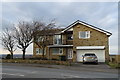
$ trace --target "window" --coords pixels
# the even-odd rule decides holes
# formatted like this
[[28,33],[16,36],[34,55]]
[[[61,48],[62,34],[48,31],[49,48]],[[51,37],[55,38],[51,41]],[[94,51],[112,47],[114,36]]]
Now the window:
[[73,35],[72,34],[68,34],[67,37],[68,40],[73,40]]
[[61,48],[52,48],[52,54],[62,54],[63,53],[63,49]]
[[48,38],[45,36],[39,36],[37,39],[38,42],[42,42],[46,40]]
[[39,48],[36,48],[36,54],[39,54]]
[[79,38],[90,38],[90,31],[80,31],[79,34]]
[[63,50],[62,48],[59,48],[59,54],[62,54]]
[[[42,55],[43,53],[43,49],[39,48],[36,48],[36,54],[38,55]],[[46,54],[46,47],[44,50],[44,54]]]
[[54,35],[54,44],[61,44],[61,35]]
[[39,48],[39,53],[42,54],[43,53],[43,49]]
[[95,54],[91,53],[87,53],[83,56],[97,56]]

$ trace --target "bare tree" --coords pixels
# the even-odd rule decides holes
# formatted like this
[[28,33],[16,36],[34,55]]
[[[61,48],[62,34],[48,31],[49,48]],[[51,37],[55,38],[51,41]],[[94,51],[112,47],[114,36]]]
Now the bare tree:
[[5,49],[9,51],[11,55],[11,59],[13,59],[13,53],[16,49],[16,42],[13,36],[13,32],[11,31],[9,30],[11,29],[5,28],[4,32],[3,30],[2,38],[1,41],[2,39],[2,44],[4,48]]
[[[23,59],[25,59],[25,53],[28,46],[33,42],[35,43],[42,49],[43,53],[43,59],[44,57],[44,52],[45,48],[49,43],[49,35],[54,33],[54,31],[55,25],[56,27],[54,20],[51,21],[51,22],[47,24],[47,23],[40,21],[33,21],[32,23],[28,22],[24,22],[23,20],[23,22],[19,22],[17,26],[17,27],[14,28],[15,33],[14,37],[16,40],[18,44],[18,45],[17,47],[21,49],[22,49],[23,53]],[[54,29],[54,30],[51,30],[53,29]]]
[[49,39],[50,35],[53,35],[57,29],[56,25],[53,19],[52,21],[48,23],[49,24],[39,21],[33,21],[34,28],[34,32],[33,34],[34,40],[33,41],[37,46],[38,44],[38,47],[42,49],[42,54],[44,60],[44,53],[45,55],[44,51],[46,46],[50,44],[50,40]]
[[15,33],[14,37],[16,40],[18,44],[17,46],[20,50],[21,48],[23,52],[23,61],[25,59],[25,55],[27,47],[32,43],[33,39],[32,35],[33,33],[33,27],[31,23],[27,22],[22,21],[24,22],[19,22],[17,26],[17,27],[14,28]]

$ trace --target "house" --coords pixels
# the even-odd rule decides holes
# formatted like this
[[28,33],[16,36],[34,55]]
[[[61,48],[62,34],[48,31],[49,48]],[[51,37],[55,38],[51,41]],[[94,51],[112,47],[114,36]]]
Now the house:
[[[48,59],[59,59],[59,56],[63,55],[64,56],[65,56],[68,61],[78,62],[82,62],[82,55],[86,53],[92,53],[96,54],[98,58],[98,62],[102,62],[109,61],[109,38],[112,34],[111,33],[104,30],[91,25],[82,21],[78,20],[76,21],[75,22],[71,24],[67,27],[63,29],[56,31],[56,33],[52,35],[50,35],[49,39],[50,43],[51,44],[47,45],[44,52],[45,52],[45,57]],[[34,42],[33,49],[33,53],[34,57],[42,57],[42,52],[41,48],[39,48]]]

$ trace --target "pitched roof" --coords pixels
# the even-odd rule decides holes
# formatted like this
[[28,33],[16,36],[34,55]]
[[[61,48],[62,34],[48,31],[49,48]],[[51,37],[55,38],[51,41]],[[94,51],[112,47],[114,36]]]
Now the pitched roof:
[[89,24],[79,20],[75,21],[75,22],[71,24],[63,30],[61,31],[64,32],[69,29],[73,27],[74,25],[78,24],[78,23],[86,26],[96,30],[104,33],[107,35],[111,36],[113,34],[109,32],[99,28]]
[[62,31],[64,29],[53,28],[55,29],[50,29],[46,30],[36,31],[36,34],[40,36],[41,34],[41,36],[44,35],[53,35],[58,33]]

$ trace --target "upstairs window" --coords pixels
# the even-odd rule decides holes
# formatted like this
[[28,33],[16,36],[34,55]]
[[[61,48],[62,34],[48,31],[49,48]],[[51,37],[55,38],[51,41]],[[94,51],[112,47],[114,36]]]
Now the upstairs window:
[[79,34],[79,38],[84,38],[82,39],[90,38],[90,31],[80,31]]
[[40,36],[37,38],[37,42],[43,42],[48,40],[48,37],[46,36]]
[[72,34],[68,34],[67,36],[67,40],[73,40],[73,35]]
[[61,40],[61,35],[54,35],[54,44],[61,44],[62,43]]

